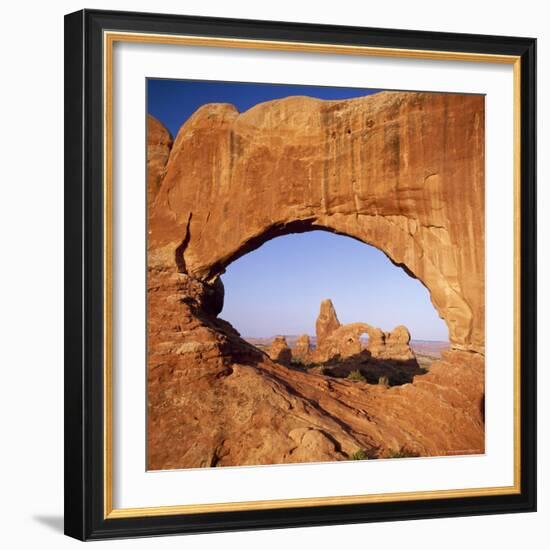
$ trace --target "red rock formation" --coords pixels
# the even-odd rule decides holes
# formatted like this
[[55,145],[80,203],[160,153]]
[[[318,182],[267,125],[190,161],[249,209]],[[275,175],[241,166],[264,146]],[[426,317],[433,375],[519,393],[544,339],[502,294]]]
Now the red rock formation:
[[[355,100],[323,101],[307,98],[289,98],[262,104],[240,115],[232,105],[204,105],[180,129],[165,166],[162,159],[168,145],[163,133],[149,124],[148,151],[163,140],[162,152],[148,157],[148,182],[162,182],[155,200],[149,200],[150,228],[148,251],[148,468],[155,469],[347,459],[359,449],[376,456],[404,447],[423,456],[484,452],[483,394],[484,382],[484,105],[482,96],[386,92]],[[321,228],[354,237],[383,250],[392,261],[423,282],[449,328],[452,349],[411,384],[390,387],[353,382],[287,368],[245,342],[229,324],[216,317],[223,304],[223,288],[219,276],[228,264],[276,235]],[[393,348],[402,349],[407,337],[402,330],[369,338],[370,353],[381,353],[387,339]],[[321,330],[341,324],[325,305],[327,315]]]
[[386,351],[386,335],[381,329],[372,327],[368,334],[369,338],[367,348],[373,357],[378,358],[384,358]]
[[409,344],[410,342],[410,334],[408,330],[405,326],[399,326],[385,336],[385,357],[389,359],[394,359],[404,361],[414,360],[415,356]]
[[[341,460],[349,459],[357,450],[366,450],[371,457],[383,457],[390,451],[405,448],[422,456],[484,453],[483,401],[484,365],[482,356],[465,352],[445,352],[442,360],[433,364],[429,373],[415,378],[414,383],[390,387],[354,382],[288,368],[272,361],[262,352],[243,341],[230,325],[210,315],[202,314],[197,304],[209,302],[209,289],[200,290],[200,283],[190,283],[189,277],[166,270],[151,270],[149,280],[149,302],[154,308],[149,317],[148,400],[148,469],[160,469]],[[182,303],[179,297],[190,287],[194,298]]]
[[316,330],[317,348],[322,347],[325,340],[336,330],[341,326],[332,302],[330,299],[326,299],[321,302],[319,314],[316,321]]
[[310,337],[305,334],[300,336],[299,336],[292,350],[292,357],[304,363],[308,362],[310,357],[311,349]]
[[364,334],[369,335],[369,341],[366,347],[372,357],[382,359],[404,361],[415,361],[415,356],[409,345],[410,337],[408,329],[403,326],[396,327],[392,332],[386,334],[380,329],[365,323],[360,322],[341,325],[338,320],[334,307],[331,300],[322,300],[320,312],[316,322],[317,336],[317,344],[315,352],[312,356],[313,361],[319,363],[325,362],[335,358],[345,359],[360,354],[363,348],[360,338]]
[[273,341],[270,346],[267,352],[269,357],[274,361],[280,363],[284,365],[289,365],[292,358],[292,354],[290,349],[284,336],[277,336]]
[[147,115],[147,196],[148,204],[152,204],[159,190],[162,179],[164,175],[166,166],[173,143],[172,137],[168,131],[157,119],[150,115]]
[[484,353],[484,98],[480,95],[384,92],[361,98],[339,101],[325,101],[304,97],[291,97],[258,105],[240,115],[231,104],[203,105],[181,128],[173,146],[152,218],[149,261],[167,267],[173,267],[175,254],[180,268],[195,278],[212,282],[229,263],[276,236],[311,229],[324,229],[357,238],[384,251],[392,261],[420,280],[429,290],[433,304],[449,327],[451,348]]

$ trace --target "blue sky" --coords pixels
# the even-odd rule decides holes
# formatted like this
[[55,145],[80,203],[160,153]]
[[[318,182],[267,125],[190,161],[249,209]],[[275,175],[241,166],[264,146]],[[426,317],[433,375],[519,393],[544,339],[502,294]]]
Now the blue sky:
[[[431,303],[427,289],[417,280],[411,278],[401,269],[393,265],[381,251],[351,238],[320,231],[277,237],[231,264],[222,278],[225,288],[225,302],[221,317],[230,322],[243,336],[266,337],[281,334],[315,334],[315,323],[321,299],[332,298],[341,323],[363,321],[388,331],[401,324],[408,327],[414,339],[448,340],[448,330]],[[174,137],[183,123],[203,104],[214,102],[232,103],[241,113],[260,102],[294,95],[303,95],[324,99],[344,99],[372,94],[380,90],[307,86],[149,79],[147,83],[147,110],[167,127]]]
[[406,325],[414,339],[448,340],[447,326],[439,317],[430,300],[428,291],[419,281],[408,276],[402,269],[397,267],[378,249],[351,238],[322,231],[313,231],[275,238],[254,251],[233,262],[222,277],[225,288],[224,308],[220,316],[232,323],[243,336],[265,337],[280,334],[315,334],[315,323],[321,299],[331,298],[341,323],[363,321],[388,331],[401,324]]

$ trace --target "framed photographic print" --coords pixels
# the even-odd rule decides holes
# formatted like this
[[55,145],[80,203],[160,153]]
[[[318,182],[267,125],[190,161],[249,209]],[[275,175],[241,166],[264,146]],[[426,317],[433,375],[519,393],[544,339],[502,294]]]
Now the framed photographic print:
[[65,460],[65,533],[81,540],[531,511],[536,509],[535,39],[84,10],[65,16],[65,218],[66,235]]

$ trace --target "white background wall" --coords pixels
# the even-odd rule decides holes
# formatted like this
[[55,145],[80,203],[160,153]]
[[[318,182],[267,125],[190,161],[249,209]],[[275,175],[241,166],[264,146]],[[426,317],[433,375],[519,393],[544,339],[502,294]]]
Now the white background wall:
[[[488,2],[465,0],[459,2],[395,0],[385,2],[277,0],[273,2],[229,0],[146,1],[142,0],[30,2],[12,0],[3,4],[1,40],[2,77],[0,86],[1,152],[0,234],[1,238],[0,303],[1,364],[0,393],[0,539],[3,548],[72,548],[79,543],[62,536],[62,473],[63,287],[63,225],[62,214],[63,152],[63,15],[83,7],[366,26],[538,37],[539,47],[539,280],[549,277],[549,253],[543,249],[548,233],[548,152],[550,145],[547,103],[550,56],[550,19],[546,2],[532,0]],[[550,357],[543,347],[548,324],[548,295],[541,283],[539,290],[539,513],[529,514],[254,532],[109,542],[109,547],[190,548],[295,548],[303,546],[318,549],[342,547],[429,549],[544,548],[549,544],[550,490],[542,469],[548,465],[548,427],[550,407],[542,399],[550,388],[544,367]]]

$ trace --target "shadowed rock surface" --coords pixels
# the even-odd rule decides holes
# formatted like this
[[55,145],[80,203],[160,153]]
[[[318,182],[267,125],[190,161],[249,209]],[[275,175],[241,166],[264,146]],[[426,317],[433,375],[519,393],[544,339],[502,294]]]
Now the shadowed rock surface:
[[[484,392],[484,100],[481,96],[467,95],[384,92],[355,100],[327,101],[296,97],[261,104],[240,115],[230,104],[203,105],[180,129],[165,165],[159,172],[162,154],[148,156],[148,183],[159,177],[160,188],[149,202],[148,279],[148,469],[161,469],[348,459],[360,449],[372,457],[391,455],[391,451],[406,448],[417,455],[446,455],[484,452],[483,396]],[[217,317],[223,306],[223,288],[219,276],[227,265],[275,236],[321,228],[353,237],[376,246],[429,289],[432,302],[449,327],[451,349],[432,365],[429,372],[400,385],[368,384],[285,367],[242,339],[232,326]],[[369,353],[407,353],[409,334],[402,326],[388,334],[369,333]],[[341,326],[333,309],[326,305],[320,339],[339,330],[355,332],[349,325]],[[165,134],[149,124],[148,154]]]

